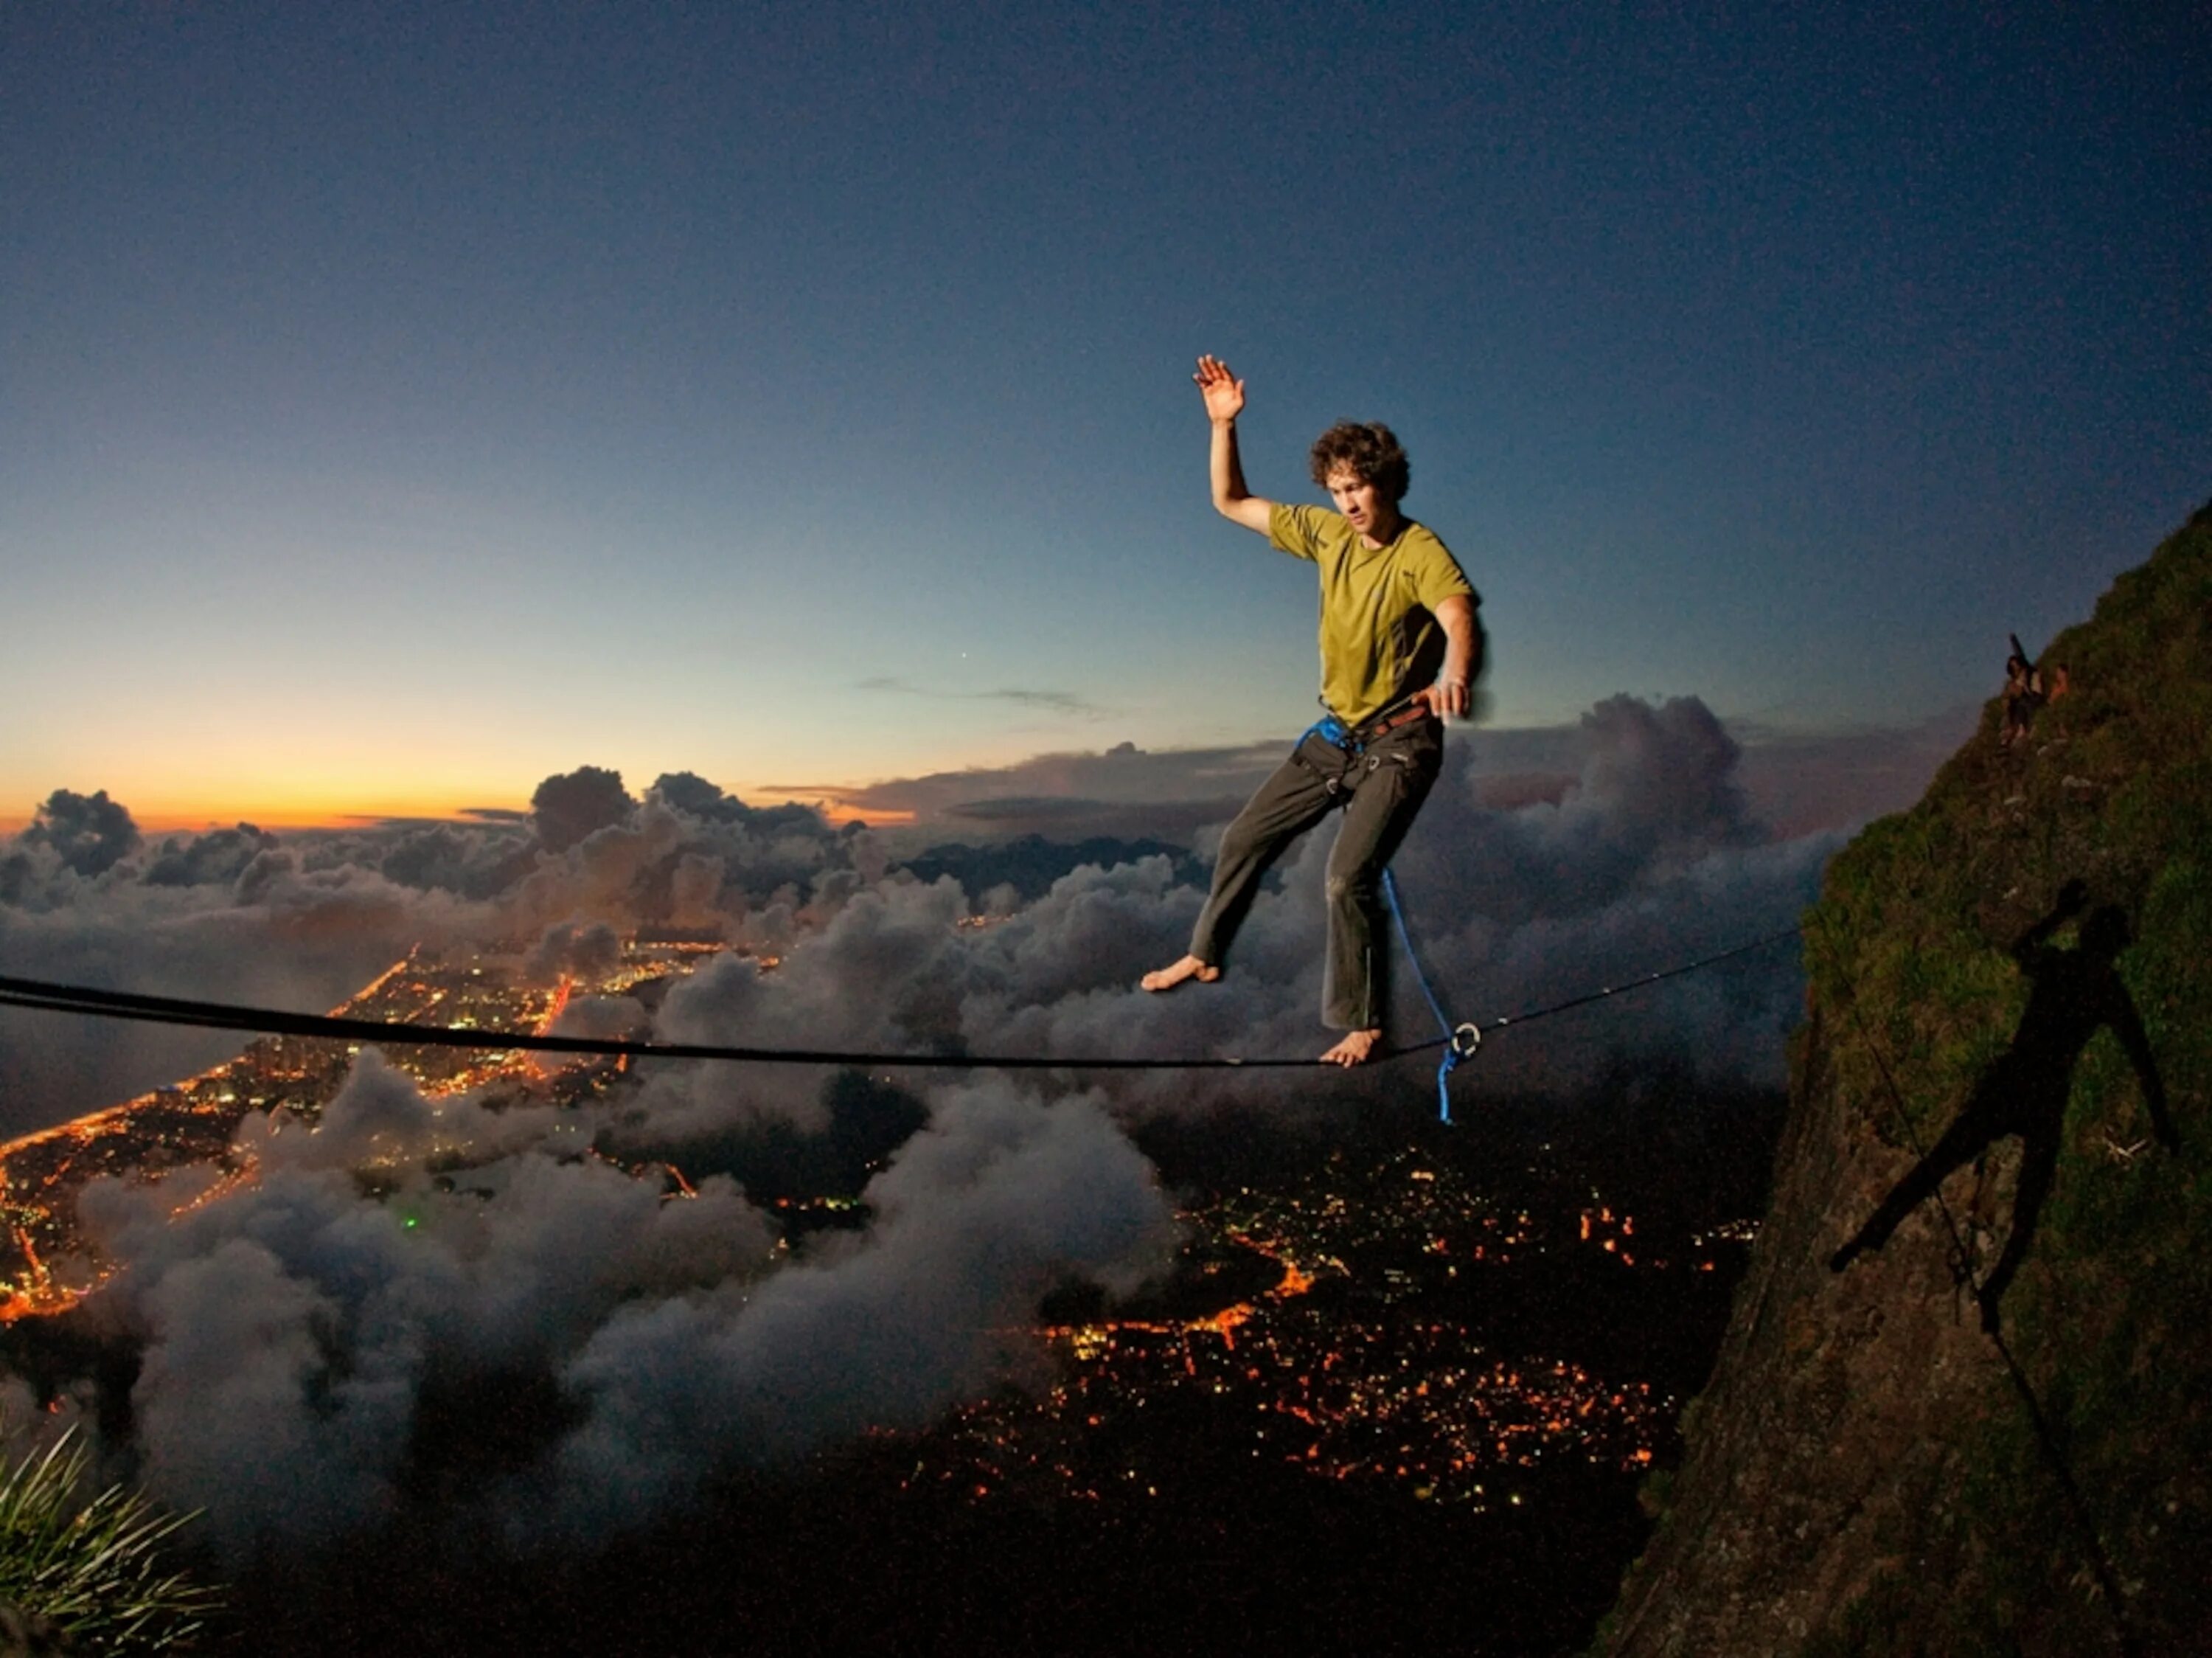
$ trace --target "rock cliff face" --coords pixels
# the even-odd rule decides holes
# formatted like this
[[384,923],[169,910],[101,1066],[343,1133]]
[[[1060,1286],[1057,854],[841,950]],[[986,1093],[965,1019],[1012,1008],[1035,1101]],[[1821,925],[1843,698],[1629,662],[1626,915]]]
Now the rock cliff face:
[[[1686,1460],[1670,1487],[1652,1490],[1662,1521],[1601,1635],[1599,1650],[1616,1655],[2212,1653],[2212,507],[2206,508],[2044,654],[2067,681],[2022,741],[2005,743],[2002,698],[1913,811],[1875,823],[1835,861],[1804,933],[1809,997],[1768,1214],[1711,1382],[1685,1418]],[[2033,1138],[2000,1137],[1838,1272],[1830,1261],[1967,1108],[2019,1127],[2042,1100],[2056,1168],[1991,1333],[1975,1298],[2006,1253],[2024,1173],[2034,1186]],[[2181,1149],[2160,1144],[2150,1104],[2162,1091]],[[2125,1003],[2138,1012],[2149,1052],[2128,1039]]]

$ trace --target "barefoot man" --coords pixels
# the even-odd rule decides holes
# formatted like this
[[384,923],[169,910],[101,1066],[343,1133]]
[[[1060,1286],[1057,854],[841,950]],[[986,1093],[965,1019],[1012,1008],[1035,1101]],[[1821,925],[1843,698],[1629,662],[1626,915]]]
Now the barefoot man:
[[1218,979],[1228,948],[1268,868],[1291,841],[1340,806],[1346,814],[1328,865],[1328,936],[1323,1022],[1347,1033],[1321,1058],[1346,1067],[1364,1062],[1382,1042],[1390,945],[1381,910],[1381,878],[1440,771],[1443,716],[1467,715],[1484,654],[1475,593],[1443,543],[1399,510],[1410,476],[1406,454],[1387,426],[1343,423],[1324,433],[1310,452],[1313,480],[1328,490],[1336,509],[1277,504],[1249,492],[1241,469],[1235,423],[1245,403],[1245,387],[1218,358],[1201,357],[1195,376],[1211,421],[1211,483],[1216,510],[1290,554],[1317,564],[1320,585],[1321,699],[1327,715],[1254,795],[1224,835],[1209,898],[1184,958],[1142,978],[1146,991]]

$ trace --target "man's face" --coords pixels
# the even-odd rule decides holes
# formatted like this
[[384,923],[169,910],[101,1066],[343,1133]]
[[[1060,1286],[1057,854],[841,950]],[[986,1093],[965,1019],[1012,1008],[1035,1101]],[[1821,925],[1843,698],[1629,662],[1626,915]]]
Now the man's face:
[[1327,486],[1337,508],[1356,532],[1364,536],[1380,536],[1395,521],[1395,506],[1382,496],[1376,485],[1346,466],[1332,470],[1327,479]]

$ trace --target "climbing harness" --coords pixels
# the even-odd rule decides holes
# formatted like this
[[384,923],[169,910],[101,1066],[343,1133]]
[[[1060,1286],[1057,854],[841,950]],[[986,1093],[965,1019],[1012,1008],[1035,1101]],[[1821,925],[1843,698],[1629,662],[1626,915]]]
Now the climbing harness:
[[1416,700],[1387,709],[1356,726],[1349,726],[1323,704],[1324,715],[1300,737],[1318,735],[1354,756],[1363,752],[1367,745],[1394,730],[1423,718],[1435,717],[1428,704]]
[[1346,765],[1337,776],[1324,778],[1325,788],[1333,799],[1346,793],[1343,783],[1364,757],[1364,770],[1370,773],[1380,769],[1381,757],[1366,752],[1369,747],[1389,733],[1421,720],[1436,717],[1427,704],[1417,700],[1389,708],[1357,725],[1348,725],[1323,703],[1323,716],[1302,734],[1292,752],[1297,757],[1307,739],[1318,736],[1346,754]]

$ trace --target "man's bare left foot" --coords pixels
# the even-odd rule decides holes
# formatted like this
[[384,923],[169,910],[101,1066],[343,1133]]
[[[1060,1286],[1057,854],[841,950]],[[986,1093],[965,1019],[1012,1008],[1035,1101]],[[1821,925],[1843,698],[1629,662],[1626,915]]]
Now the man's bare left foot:
[[1382,1042],[1382,1032],[1378,1028],[1350,1032],[1320,1058],[1320,1062],[1349,1068],[1366,1062]]
[[1211,983],[1220,978],[1220,969],[1191,955],[1186,955],[1167,967],[1147,973],[1140,980],[1140,988],[1147,991],[1156,992],[1167,991],[1193,978],[1201,983]]

